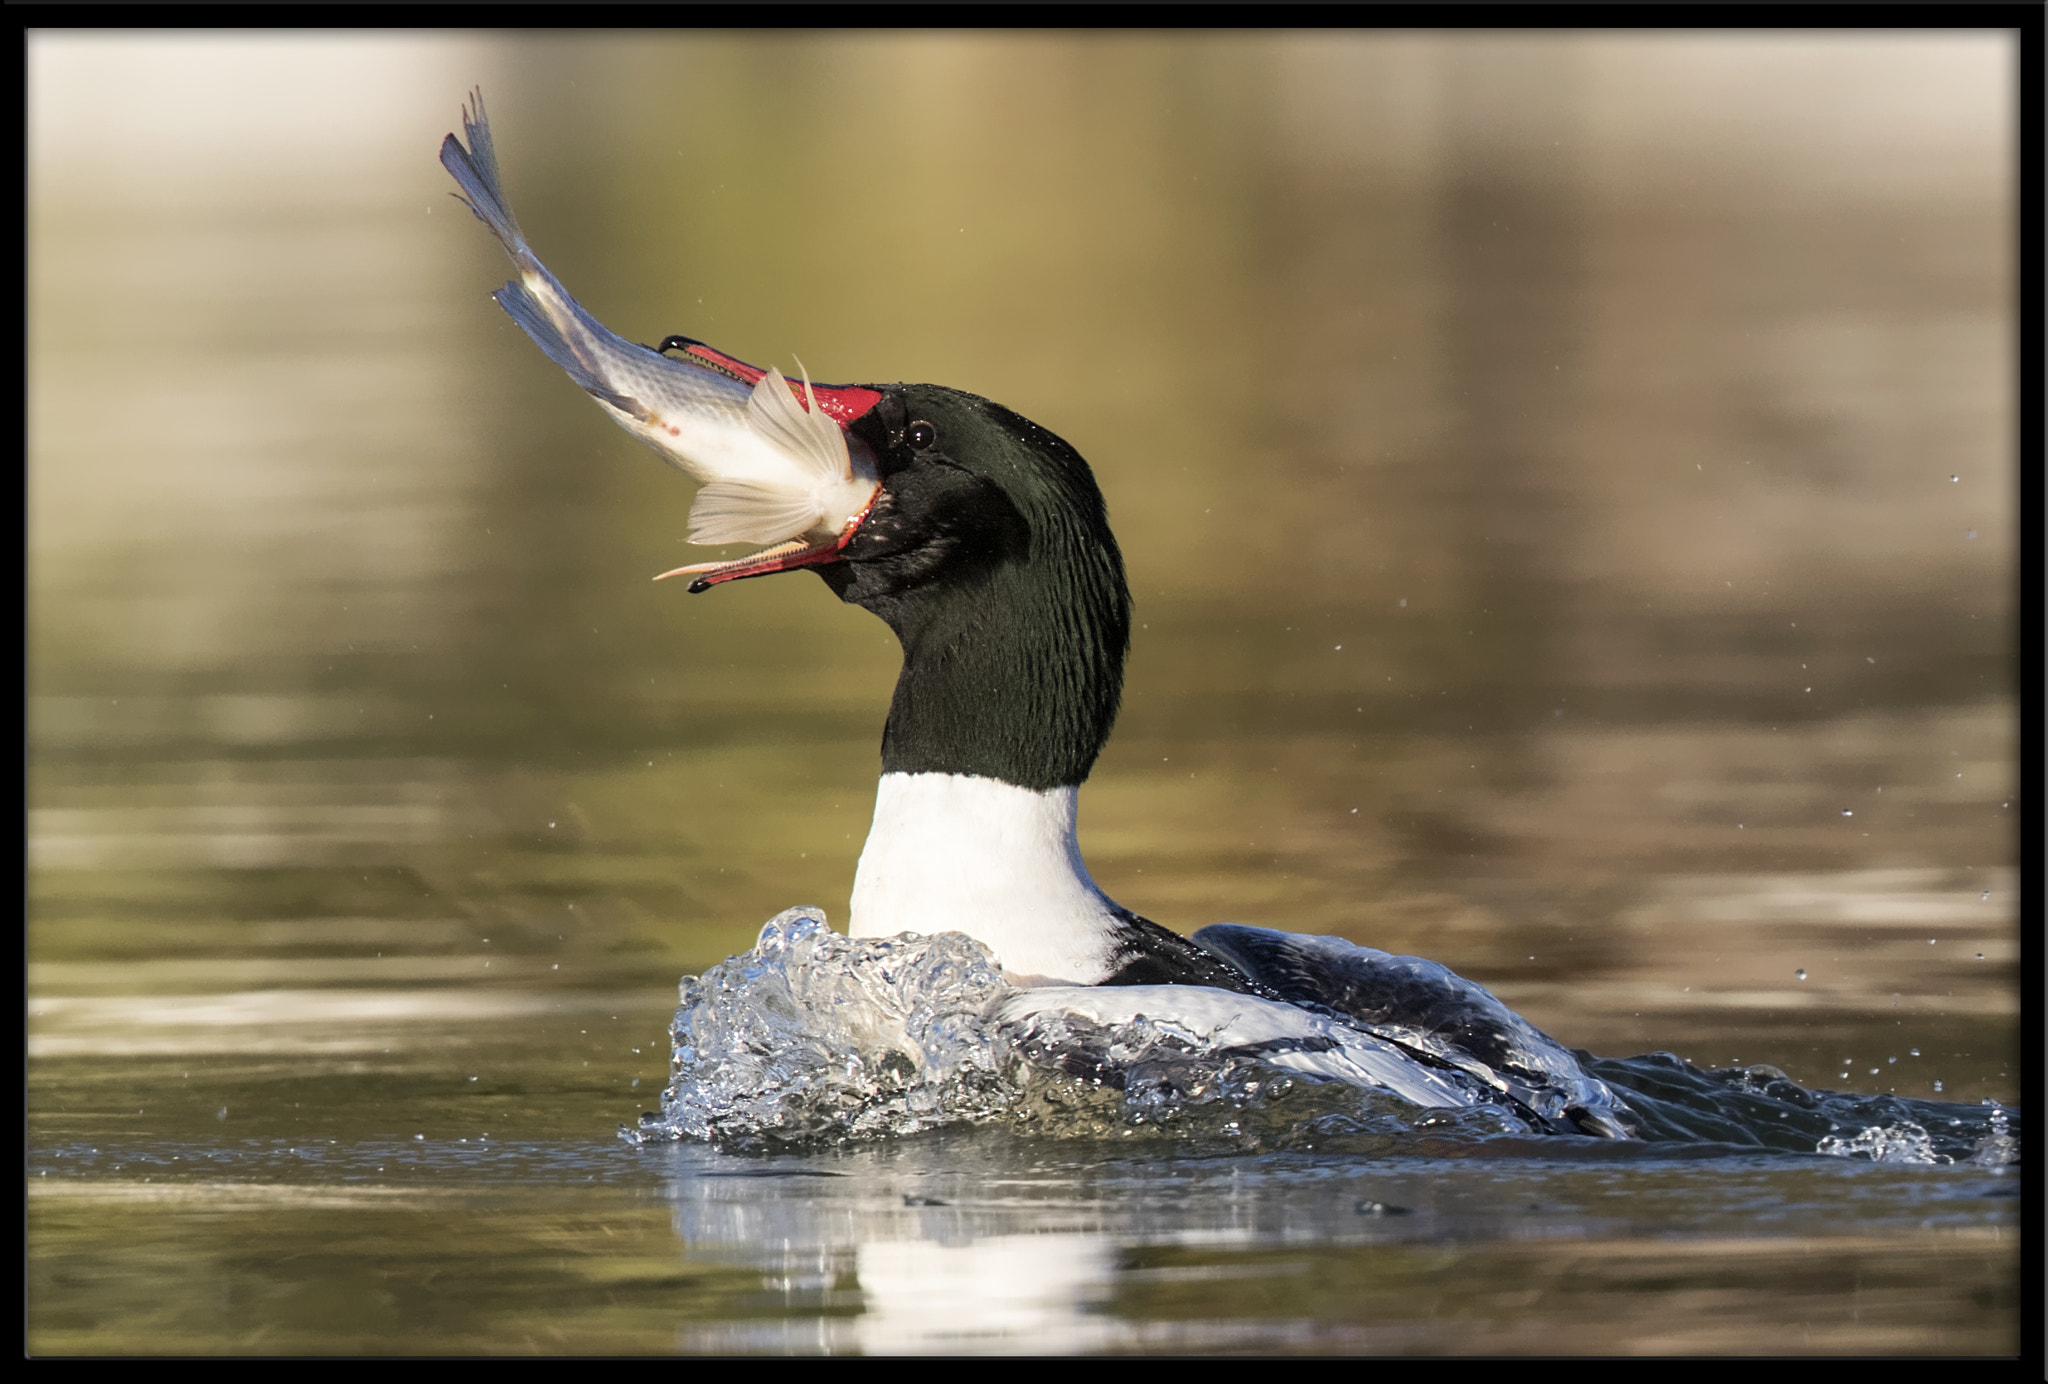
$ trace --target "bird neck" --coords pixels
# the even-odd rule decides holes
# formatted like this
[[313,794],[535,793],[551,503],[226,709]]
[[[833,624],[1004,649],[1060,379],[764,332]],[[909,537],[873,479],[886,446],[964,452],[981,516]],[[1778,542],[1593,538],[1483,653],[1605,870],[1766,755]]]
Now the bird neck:
[[1039,791],[1076,786],[1086,779],[1109,736],[1118,711],[1129,632],[1129,608],[1119,559],[1113,544],[1087,549],[1064,543],[1055,552],[1040,534],[1029,557],[992,566],[897,602],[884,614],[900,639],[904,657],[881,744],[884,773],[973,775]]
[[856,938],[962,930],[993,949],[1013,983],[1098,984],[1113,971],[1119,911],[1093,883],[1081,858],[1076,835],[1076,786],[1033,789],[978,775],[932,772],[885,772],[879,782],[874,822],[860,859],[851,902],[850,931]]

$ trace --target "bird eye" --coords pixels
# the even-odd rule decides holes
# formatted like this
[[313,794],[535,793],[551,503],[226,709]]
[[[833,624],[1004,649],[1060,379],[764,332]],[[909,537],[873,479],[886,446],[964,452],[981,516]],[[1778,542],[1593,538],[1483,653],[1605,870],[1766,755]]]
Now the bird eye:
[[906,434],[908,443],[914,449],[920,451],[927,450],[933,446],[938,438],[935,427],[927,421],[919,420],[910,424]]

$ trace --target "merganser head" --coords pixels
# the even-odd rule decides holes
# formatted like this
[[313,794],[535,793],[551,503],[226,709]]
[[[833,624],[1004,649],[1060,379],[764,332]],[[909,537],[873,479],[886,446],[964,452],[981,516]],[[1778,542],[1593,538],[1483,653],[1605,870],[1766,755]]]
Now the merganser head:
[[883,618],[900,638],[905,658],[882,741],[884,772],[969,774],[1041,791],[1084,781],[1115,722],[1129,641],[1130,603],[1123,567],[1099,490],[1085,461],[1062,438],[1003,407],[968,393],[927,384],[819,389],[820,398],[874,401],[845,425],[859,450],[873,458],[880,482],[863,515],[832,543],[697,568],[692,588],[809,566],[842,598]]

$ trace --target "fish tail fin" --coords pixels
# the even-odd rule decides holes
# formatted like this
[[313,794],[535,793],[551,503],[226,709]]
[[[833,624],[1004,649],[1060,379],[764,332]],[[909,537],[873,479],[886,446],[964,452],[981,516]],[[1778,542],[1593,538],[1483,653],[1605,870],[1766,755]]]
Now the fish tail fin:
[[444,138],[439,160],[459,185],[461,199],[501,242],[521,274],[494,294],[494,298],[537,345],[582,388],[602,402],[644,423],[653,417],[645,405],[617,390],[606,372],[607,359],[644,350],[620,341],[583,311],[530,250],[504,196],[493,141],[480,89],[474,89],[463,113],[463,134],[468,147],[452,133]]
[[463,113],[464,136],[468,139],[468,148],[452,133],[444,137],[439,160],[461,188],[460,199],[488,226],[523,269],[533,258],[504,196],[490,128],[480,89],[475,89]]

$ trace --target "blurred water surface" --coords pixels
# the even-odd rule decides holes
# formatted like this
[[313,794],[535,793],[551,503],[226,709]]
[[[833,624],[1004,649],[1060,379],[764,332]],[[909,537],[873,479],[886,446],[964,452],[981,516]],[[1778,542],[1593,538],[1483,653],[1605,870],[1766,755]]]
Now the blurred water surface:
[[[689,487],[603,419],[487,299],[507,268],[433,159],[470,83],[486,86],[511,196],[534,246],[589,309],[629,339],[679,332],[825,380],[930,380],[984,393],[1059,431],[1096,467],[1130,568],[1139,613],[1124,718],[1082,801],[1089,866],[1112,897],[1184,932],[1221,918],[1326,933],[1450,964],[1574,1047],[1777,1064],[1809,1087],[2018,1099],[2011,44],[1995,34],[1675,38],[751,36],[464,39],[31,36],[28,230],[30,1341],[34,1350],[793,1349],[2009,1350],[2017,1338],[2014,1219],[1996,1175],[1825,1163],[1501,1168],[1173,1159],[960,1140],[767,1163],[609,1144],[662,1083],[675,978],[747,947],[763,919],[798,902],[841,916],[867,820],[895,649],[886,629],[800,575],[692,596],[645,579],[684,560]],[[943,1216],[962,1166],[1053,1189]],[[1354,1235],[1363,1188],[1387,1182],[1428,1213]],[[950,1279],[970,1333],[937,1339],[905,1305]]]

